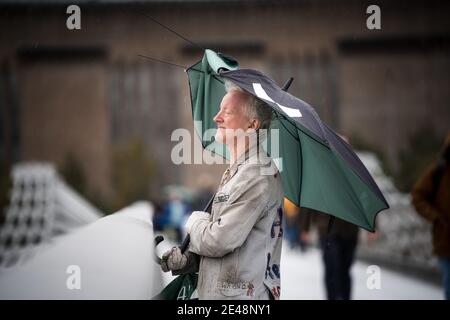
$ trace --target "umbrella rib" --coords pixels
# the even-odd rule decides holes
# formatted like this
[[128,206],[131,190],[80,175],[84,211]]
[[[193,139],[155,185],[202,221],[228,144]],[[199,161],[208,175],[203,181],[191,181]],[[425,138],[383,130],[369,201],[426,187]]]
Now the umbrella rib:
[[213,77],[214,78],[218,81],[223,84],[225,84],[224,81],[222,81],[218,76],[217,78],[214,74],[212,75]]
[[[306,135],[317,142],[328,148],[330,147],[322,141],[316,138],[306,131],[303,130],[299,128],[298,129],[294,122],[293,124],[290,119],[289,119],[284,115],[280,113],[278,117],[278,118],[282,117],[283,118],[289,122],[293,125],[299,130],[301,131]],[[281,120],[280,123],[282,123],[284,128],[293,136],[293,138],[299,141],[298,139],[294,137],[290,131],[286,128],[282,122]]]
[[174,66],[182,68],[183,68],[185,71],[188,67],[181,65],[170,62],[163,60],[158,59],[151,57],[139,54],[137,55],[143,58],[158,62]]
[[191,70],[201,73],[205,73],[206,74],[206,72],[204,72],[204,71],[193,68],[193,66],[188,68],[187,67],[186,71],[190,71]]
[[195,43],[174,30],[163,24],[154,18],[150,16],[143,12],[141,12],[141,14],[156,23],[170,32],[171,32],[182,39],[201,50],[203,51],[206,49]]
[[[224,81],[219,77],[218,77],[215,75],[211,73],[212,77],[221,83],[224,84]],[[192,67],[188,68],[187,70],[191,71],[190,70],[196,71],[198,72],[207,74],[207,73],[201,70],[195,69]]]
[[298,142],[300,142],[299,138],[298,138],[292,133],[291,132],[284,124],[281,120],[279,121],[281,124],[285,129],[291,136],[294,139]]

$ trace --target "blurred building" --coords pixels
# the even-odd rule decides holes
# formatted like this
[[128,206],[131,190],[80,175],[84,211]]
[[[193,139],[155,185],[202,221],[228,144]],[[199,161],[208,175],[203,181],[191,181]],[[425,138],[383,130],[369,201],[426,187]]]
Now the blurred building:
[[[368,1],[347,0],[338,2],[325,0],[275,1],[169,1],[153,0],[130,1],[0,0],[0,139],[2,151],[10,162],[34,160],[52,161],[62,167],[68,157],[76,157],[86,174],[89,190],[110,199],[114,197],[112,155],[114,147],[137,137],[143,140],[156,168],[151,189],[155,195],[161,186],[170,183],[181,183],[198,188],[197,176],[206,170],[218,181],[224,167],[197,165],[174,166],[170,160],[171,150],[176,143],[170,141],[172,130],[183,127],[193,131],[187,79],[181,68],[143,59],[140,54],[187,66],[194,64],[203,55],[201,50],[166,30],[145,16],[149,15],[182,34],[202,47],[215,49],[235,57],[242,67],[261,69],[281,84],[291,76],[295,78],[290,92],[313,105],[324,120],[334,128],[383,152],[392,168],[398,169],[400,154],[411,136],[423,127],[429,127],[442,137],[448,128],[450,116],[450,42],[448,16],[450,3],[445,1],[378,1],[381,11],[381,30],[369,30],[366,25]],[[68,30],[66,8],[71,4],[78,4],[81,10],[81,30]]]

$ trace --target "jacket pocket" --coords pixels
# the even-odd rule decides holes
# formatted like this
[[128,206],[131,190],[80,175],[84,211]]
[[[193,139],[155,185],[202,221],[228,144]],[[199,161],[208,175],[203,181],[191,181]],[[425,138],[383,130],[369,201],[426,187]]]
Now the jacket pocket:
[[242,296],[240,297],[250,296],[248,291],[253,289],[252,285],[246,282],[242,281],[219,281],[218,283],[218,287],[219,291],[223,296],[229,297],[233,297]]
[[229,297],[236,296],[242,293],[246,287],[246,283],[240,279],[239,274],[239,254],[240,250],[238,249],[233,252],[226,255],[221,258],[219,279],[217,284],[220,292],[224,295]]

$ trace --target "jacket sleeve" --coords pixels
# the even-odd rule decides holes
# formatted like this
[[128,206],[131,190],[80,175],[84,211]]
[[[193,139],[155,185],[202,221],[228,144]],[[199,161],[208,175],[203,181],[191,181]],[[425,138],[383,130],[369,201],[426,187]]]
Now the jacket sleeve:
[[212,221],[200,218],[192,222],[188,229],[191,238],[190,247],[190,251],[203,256],[214,257],[221,257],[241,246],[245,241],[251,230],[257,222],[264,212],[270,195],[268,176],[257,175],[252,179],[237,183],[227,203],[223,205],[219,219]]
[[411,193],[412,197],[412,202],[415,207],[417,212],[428,221],[432,222],[437,219],[440,214],[438,210],[435,207],[433,203],[430,203],[430,197],[433,190],[433,185],[432,176],[434,171],[435,165],[427,170],[425,174],[420,178],[414,186]]

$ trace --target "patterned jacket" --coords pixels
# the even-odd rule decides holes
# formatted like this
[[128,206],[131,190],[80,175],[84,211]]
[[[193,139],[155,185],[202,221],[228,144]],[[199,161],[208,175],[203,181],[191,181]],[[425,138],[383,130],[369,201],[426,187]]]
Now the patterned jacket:
[[279,299],[280,293],[280,261],[283,231],[282,225],[283,207],[283,193],[280,174],[274,163],[262,150],[258,152],[256,146],[251,148],[226,170],[213,202],[211,214],[200,211],[194,212],[187,222],[187,230],[191,238],[189,250],[189,261],[196,255],[200,255],[198,286],[198,299]]

